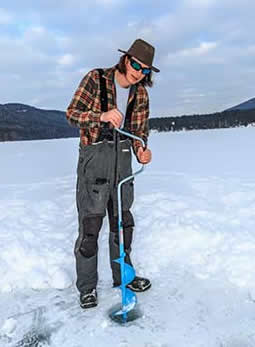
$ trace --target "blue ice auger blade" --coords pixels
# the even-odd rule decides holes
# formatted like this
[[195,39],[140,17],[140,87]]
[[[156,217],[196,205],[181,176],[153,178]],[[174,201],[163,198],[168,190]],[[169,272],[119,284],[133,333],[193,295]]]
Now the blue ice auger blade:
[[134,308],[137,302],[137,297],[135,293],[131,290],[127,288],[126,287],[125,296],[125,305],[123,305],[123,309],[127,312],[128,312]]
[[[128,264],[124,262],[124,258],[122,256],[121,258],[115,259],[114,262],[119,263],[121,266],[121,262],[123,264],[124,272],[122,276],[122,284],[126,286],[128,284],[133,281],[133,280],[135,277],[135,271],[133,267]],[[120,285],[119,287],[121,287]]]
[[124,320],[127,313],[134,309],[135,306],[137,302],[137,298],[135,293],[131,290],[127,288],[126,289],[125,301],[126,301],[124,305],[122,305],[121,309],[120,309],[113,313],[114,316],[123,316]]
[[124,273],[123,284],[126,285],[133,281],[133,280],[135,277],[135,271],[133,267],[128,264],[124,263]]

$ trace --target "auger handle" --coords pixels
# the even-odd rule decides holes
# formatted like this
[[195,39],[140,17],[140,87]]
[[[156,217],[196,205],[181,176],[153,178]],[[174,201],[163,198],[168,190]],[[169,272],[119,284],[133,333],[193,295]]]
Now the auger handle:
[[[142,164],[141,168],[135,172],[131,175],[125,178],[118,183],[118,225],[120,233],[119,238],[120,236],[120,255],[124,255],[124,244],[123,235],[122,220],[121,201],[121,190],[122,184],[123,184],[128,181],[135,177],[137,175],[141,173],[144,169],[144,164]],[[116,131],[128,137],[138,140],[142,143],[143,147],[145,147],[145,143],[144,140],[139,137],[136,136],[124,131],[117,128],[115,128]]]
[[[139,137],[124,131],[118,128],[114,128],[116,131],[126,136],[137,140],[141,142],[144,149],[146,146],[146,145],[143,139]],[[127,177],[121,181],[119,182],[118,186],[118,192],[120,190],[122,184],[133,178],[144,170],[144,164],[142,164],[141,168],[135,172],[131,175]],[[120,197],[119,195],[119,192],[118,193],[118,201]]]
[[124,131],[118,128],[114,128],[116,131],[124,135],[137,140],[141,142],[143,147],[146,148],[146,147],[145,143],[143,139],[130,133]]

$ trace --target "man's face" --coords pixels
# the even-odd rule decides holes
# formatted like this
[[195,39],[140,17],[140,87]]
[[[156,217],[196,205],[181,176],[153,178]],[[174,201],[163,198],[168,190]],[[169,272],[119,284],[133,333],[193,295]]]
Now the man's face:
[[142,68],[150,68],[149,67],[149,66],[144,64],[136,58],[132,57],[131,58],[127,56],[125,61],[126,69],[126,74],[125,76],[129,84],[132,85],[137,83],[141,81],[145,76],[142,72],[142,69],[141,69],[138,71],[131,66],[131,62],[130,61],[131,59],[135,61],[140,64]]

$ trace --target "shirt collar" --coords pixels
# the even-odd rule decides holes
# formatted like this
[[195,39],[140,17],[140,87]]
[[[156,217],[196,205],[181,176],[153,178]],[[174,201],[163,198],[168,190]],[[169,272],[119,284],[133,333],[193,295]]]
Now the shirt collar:
[[116,70],[116,66],[113,66],[113,67],[105,69],[104,72],[103,76],[107,79],[109,79],[113,81],[114,81],[114,74]]
[[[105,69],[104,72],[103,76],[107,79],[111,80],[114,84],[114,74],[117,68],[116,65],[110,68]],[[134,85],[130,86],[130,95],[132,98],[137,89],[140,83],[140,82],[136,85]]]

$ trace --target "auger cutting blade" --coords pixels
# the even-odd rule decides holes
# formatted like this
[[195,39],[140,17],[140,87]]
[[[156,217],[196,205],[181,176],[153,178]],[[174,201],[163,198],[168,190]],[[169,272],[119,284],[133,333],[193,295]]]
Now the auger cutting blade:
[[134,268],[130,265],[126,263],[125,263],[123,258],[120,258],[113,260],[121,265],[122,262],[124,262],[124,269],[123,280],[123,284],[126,285],[133,281],[133,280],[135,277],[135,272]]
[[119,305],[112,309],[110,313],[110,318],[115,321],[119,323],[124,323],[135,320],[136,319],[141,316],[140,312],[137,308],[136,310],[135,307],[137,302],[137,298],[135,293],[130,290],[130,289],[126,288],[125,291],[125,304],[121,306]]
[[131,290],[127,288],[125,290],[125,303],[122,307],[122,311],[124,312],[128,312],[133,309],[137,302],[137,298],[135,293]]

